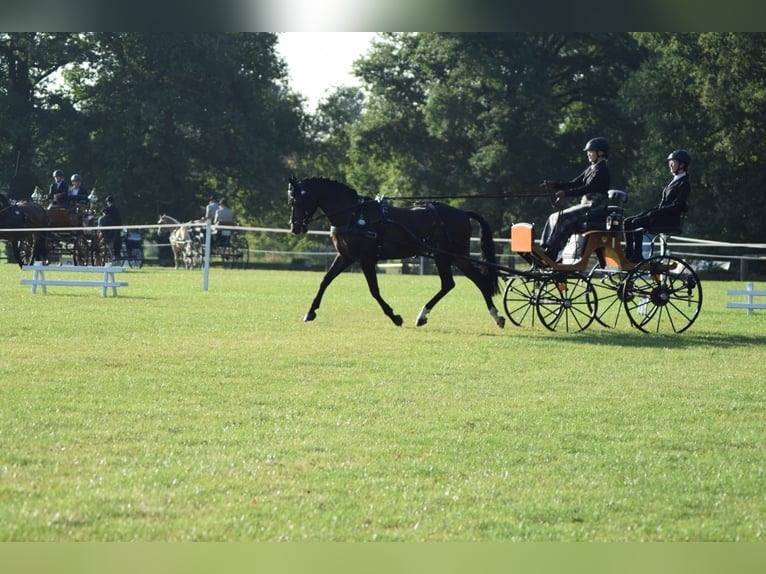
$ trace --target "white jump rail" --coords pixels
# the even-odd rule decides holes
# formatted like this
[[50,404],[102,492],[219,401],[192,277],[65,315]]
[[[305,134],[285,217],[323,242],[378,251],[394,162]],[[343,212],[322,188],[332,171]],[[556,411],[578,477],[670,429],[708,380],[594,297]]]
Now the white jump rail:
[[728,302],[726,306],[728,308],[742,308],[747,309],[747,314],[752,315],[754,309],[766,309],[766,303],[758,303],[754,302],[754,297],[762,297],[766,296],[766,291],[760,290],[754,290],[754,286],[753,282],[746,282],[746,290],[728,290],[726,295],[733,296],[746,296],[747,300],[746,302]]
[[[117,297],[117,288],[127,286],[127,281],[119,281],[115,280],[115,274],[124,272],[125,268],[108,264],[104,266],[77,266],[71,265],[49,266],[36,263],[32,265],[24,265],[23,270],[32,270],[34,274],[32,279],[20,279],[20,285],[32,285],[31,293],[36,294],[38,286],[42,287],[42,293],[47,295],[47,286],[101,287],[101,296],[106,298],[108,289],[111,288],[113,296]],[[84,280],[62,279],[47,279],[45,273],[60,272],[99,273],[103,275],[100,279]]]

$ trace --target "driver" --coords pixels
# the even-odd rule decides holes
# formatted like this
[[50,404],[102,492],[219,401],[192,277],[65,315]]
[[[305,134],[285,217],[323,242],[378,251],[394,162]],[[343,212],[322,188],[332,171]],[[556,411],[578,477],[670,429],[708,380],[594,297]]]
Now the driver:
[[607,197],[611,182],[610,172],[608,167],[609,143],[605,137],[597,137],[588,141],[584,148],[590,164],[580,175],[569,181],[560,181],[544,180],[543,185],[549,189],[556,189],[557,200],[567,197],[580,197],[580,204],[557,212],[550,215],[542,232],[541,246],[549,258],[558,262],[560,252],[565,246],[570,236],[578,231],[587,220],[589,209],[606,205]]

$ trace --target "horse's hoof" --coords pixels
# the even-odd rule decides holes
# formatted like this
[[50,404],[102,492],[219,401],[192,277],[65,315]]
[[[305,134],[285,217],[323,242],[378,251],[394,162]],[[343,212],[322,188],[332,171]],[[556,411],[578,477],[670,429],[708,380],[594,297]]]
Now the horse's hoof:
[[419,327],[425,325],[427,322],[428,321],[426,317],[419,317],[416,322],[416,326]]
[[401,316],[400,315],[396,315],[392,317],[392,320],[396,326],[402,326],[403,322],[403,320]]
[[304,317],[304,322],[308,322],[312,321],[316,318],[316,314],[312,311],[309,311]]
[[497,322],[498,327],[502,329],[505,327],[505,319],[504,317],[500,317]]

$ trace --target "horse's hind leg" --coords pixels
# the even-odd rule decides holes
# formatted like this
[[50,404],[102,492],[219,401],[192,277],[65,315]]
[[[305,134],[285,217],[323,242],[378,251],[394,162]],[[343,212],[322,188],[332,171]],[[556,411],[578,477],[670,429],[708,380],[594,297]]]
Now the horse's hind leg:
[[353,263],[353,260],[347,259],[338,253],[321,281],[320,286],[313,300],[309,309],[304,317],[304,322],[313,321],[316,317],[316,310],[319,309],[324,292],[333,280]]
[[366,261],[360,262],[361,267],[367,281],[368,287],[372,297],[376,300],[383,311],[392,321],[395,325],[400,326],[404,323],[400,315],[395,314],[393,310],[381,296],[377,277],[376,264],[375,260]]
[[429,300],[421,310],[416,320],[416,325],[421,326],[427,324],[427,315],[442,298],[450,291],[454,288],[455,284],[451,269],[451,262],[447,259],[440,257],[436,257],[435,262],[441,282],[441,287],[434,297]]

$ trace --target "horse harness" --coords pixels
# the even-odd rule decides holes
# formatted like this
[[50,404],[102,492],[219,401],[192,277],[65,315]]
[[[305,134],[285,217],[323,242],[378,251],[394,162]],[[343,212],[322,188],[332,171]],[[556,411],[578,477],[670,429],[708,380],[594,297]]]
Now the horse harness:
[[[342,226],[331,226],[330,231],[332,236],[346,234],[362,236],[369,239],[376,239],[378,252],[384,244],[385,225],[395,225],[408,235],[430,255],[435,249],[431,243],[436,229],[447,230],[434,202],[429,202],[425,204],[433,216],[433,224],[428,234],[422,236],[418,236],[403,224],[390,217],[390,207],[387,197],[379,195],[373,200],[359,196],[356,208],[352,210],[349,224]],[[365,209],[368,204],[374,204],[376,208],[371,214],[369,209]],[[378,226],[377,231],[370,228],[374,226]]]

